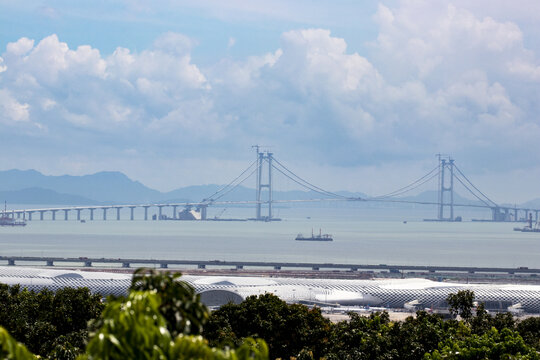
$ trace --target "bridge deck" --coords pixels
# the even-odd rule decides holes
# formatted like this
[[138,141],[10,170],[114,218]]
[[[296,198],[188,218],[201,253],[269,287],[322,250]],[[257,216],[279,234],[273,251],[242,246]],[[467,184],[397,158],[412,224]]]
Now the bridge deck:
[[238,269],[249,267],[281,269],[287,268],[292,269],[297,268],[302,269],[309,268],[314,270],[327,269],[349,270],[353,271],[362,270],[368,270],[398,272],[452,272],[475,273],[540,274],[540,269],[531,269],[526,267],[510,268],[482,267],[438,266],[409,265],[367,264],[322,263],[303,263],[243,261],[197,260],[144,259],[138,259],[128,258],[124,259],[100,258],[88,258],[84,257],[74,258],[50,257],[6,256],[0,256],[0,262],[4,262],[8,265],[13,266],[19,263],[41,263],[47,266],[54,266],[55,263],[74,264],[80,264],[85,267],[90,267],[94,264],[116,264],[129,269],[132,264],[143,265],[155,265],[165,269],[170,265],[196,266],[199,268],[205,268],[210,266],[219,267],[232,267]]

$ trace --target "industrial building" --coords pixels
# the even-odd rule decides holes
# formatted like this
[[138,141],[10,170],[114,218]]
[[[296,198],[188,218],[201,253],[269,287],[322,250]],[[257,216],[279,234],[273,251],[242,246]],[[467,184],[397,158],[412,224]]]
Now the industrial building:
[[[323,306],[345,306],[380,307],[392,309],[441,309],[446,307],[445,300],[448,294],[464,290],[473,290],[477,301],[485,303],[487,309],[494,311],[509,311],[517,313],[540,313],[540,285],[470,284],[431,281],[426,279],[388,279],[366,280],[285,278],[271,277],[213,276],[201,276],[185,275],[181,278],[192,285],[201,296],[202,300],[209,306],[217,306],[230,302],[238,303],[250,295],[272,293],[286,301]],[[131,275],[100,271],[82,271],[3,266],[0,270],[0,283],[11,285],[19,284],[31,290],[40,290],[44,288],[55,290],[66,287],[88,287],[92,293],[120,295],[125,294],[131,282]]]

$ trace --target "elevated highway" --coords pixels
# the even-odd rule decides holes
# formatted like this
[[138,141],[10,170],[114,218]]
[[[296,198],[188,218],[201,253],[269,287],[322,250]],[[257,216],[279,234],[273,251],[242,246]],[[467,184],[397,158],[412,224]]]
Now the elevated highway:
[[204,269],[212,267],[221,268],[225,267],[239,270],[247,268],[261,268],[278,270],[287,269],[336,270],[359,271],[359,270],[384,271],[395,273],[405,272],[458,273],[528,274],[540,274],[540,269],[536,269],[525,267],[510,268],[482,267],[438,266],[414,265],[380,264],[351,264],[339,263],[277,262],[243,261],[201,260],[144,259],[122,258],[96,258],[80,257],[76,258],[52,257],[6,256],[0,256],[0,263],[10,266],[36,264],[52,267],[61,264],[65,264],[87,267],[109,265],[126,268],[145,266],[159,267],[164,269],[170,266],[181,266],[196,267],[200,269]]

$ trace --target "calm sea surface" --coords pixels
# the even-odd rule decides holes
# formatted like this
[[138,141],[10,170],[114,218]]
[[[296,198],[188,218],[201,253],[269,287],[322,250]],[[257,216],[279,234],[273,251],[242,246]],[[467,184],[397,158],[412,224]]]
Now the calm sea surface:
[[[513,232],[514,223],[493,223],[464,221],[460,223],[423,222],[422,218],[434,218],[435,209],[399,210],[331,207],[322,209],[312,208],[277,208],[276,213],[283,221],[266,223],[262,222],[210,221],[205,222],[187,221],[129,221],[129,209],[122,209],[122,220],[116,221],[116,211],[108,210],[108,221],[102,221],[102,211],[96,210],[95,221],[77,222],[75,212],[70,212],[70,221],[64,221],[64,212],[57,212],[57,221],[51,221],[49,215],[41,222],[37,213],[25,228],[0,227],[0,255],[158,259],[267,261],[369,264],[401,264],[512,267],[524,266],[540,268],[540,233]],[[209,209],[209,218],[218,215],[224,218],[253,217],[253,209],[231,208],[221,213],[223,209]],[[310,235],[312,231],[330,233],[334,238],[334,242],[301,242],[293,240],[298,233]],[[464,219],[490,216],[485,213],[464,213]],[[135,216],[142,220],[142,210],[137,210]],[[89,215],[83,212],[83,219]]]

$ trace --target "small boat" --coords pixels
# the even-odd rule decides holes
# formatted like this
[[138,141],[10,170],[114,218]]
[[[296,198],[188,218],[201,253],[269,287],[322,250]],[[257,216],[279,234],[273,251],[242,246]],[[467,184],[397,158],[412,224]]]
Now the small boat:
[[7,204],[5,201],[5,207],[3,212],[0,216],[0,226],[26,226],[26,221],[18,219],[15,219],[14,213],[10,215],[7,211]]
[[318,235],[314,235],[313,230],[312,231],[311,237],[306,237],[299,233],[295,239],[295,240],[300,241],[333,241],[333,239],[332,235],[328,234],[322,234],[321,229]]
[[540,223],[537,223],[533,226],[516,227],[512,230],[516,231],[527,232],[539,232],[540,234]]
[[527,222],[527,225],[523,227],[516,227],[513,229],[514,231],[529,232],[540,232],[540,222],[533,223],[532,216],[532,214],[529,214],[529,218]]

